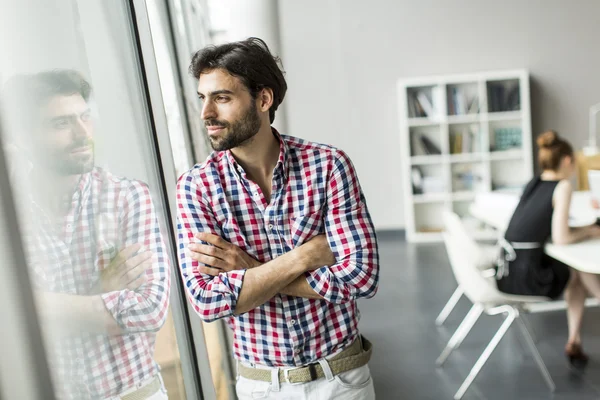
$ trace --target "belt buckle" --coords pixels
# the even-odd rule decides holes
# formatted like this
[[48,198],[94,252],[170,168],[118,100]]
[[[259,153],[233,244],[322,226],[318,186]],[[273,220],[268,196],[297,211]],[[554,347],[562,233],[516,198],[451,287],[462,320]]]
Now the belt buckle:
[[291,368],[283,369],[284,375],[284,381],[289,384],[292,385],[299,385],[303,383],[304,382],[298,382],[292,383],[290,380],[289,375],[289,371],[291,371],[299,369],[299,368],[295,367],[297,368]]

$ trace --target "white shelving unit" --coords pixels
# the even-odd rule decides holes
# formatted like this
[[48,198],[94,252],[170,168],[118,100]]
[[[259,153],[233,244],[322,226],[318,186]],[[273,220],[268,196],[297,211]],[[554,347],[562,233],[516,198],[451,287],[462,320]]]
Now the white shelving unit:
[[[443,210],[452,210],[464,218],[468,218],[468,208],[477,192],[501,189],[516,190],[528,182],[533,176],[529,76],[527,70],[511,70],[405,79],[398,81],[401,151],[407,240],[411,242],[432,242],[441,240]],[[495,239],[494,233],[484,229],[472,219],[467,222],[474,237],[480,239]]]

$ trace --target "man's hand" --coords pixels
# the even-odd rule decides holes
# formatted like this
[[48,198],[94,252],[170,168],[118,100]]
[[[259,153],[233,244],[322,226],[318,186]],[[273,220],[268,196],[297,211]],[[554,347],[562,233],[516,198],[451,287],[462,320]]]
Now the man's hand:
[[146,278],[145,271],[152,266],[151,258],[153,253],[148,251],[135,255],[142,247],[141,243],[125,247],[111,262],[109,266],[100,272],[100,281],[91,289],[91,294],[96,294],[127,289],[134,290],[146,283]]
[[197,243],[193,243],[188,246],[191,254],[191,258],[207,266],[197,266],[196,272],[216,276],[220,273],[236,270],[248,269],[258,267],[261,263],[236,246],[230,243],[218,236],[208,233],[199,233],[195,235],[196,239],[209,243],[208,245]]

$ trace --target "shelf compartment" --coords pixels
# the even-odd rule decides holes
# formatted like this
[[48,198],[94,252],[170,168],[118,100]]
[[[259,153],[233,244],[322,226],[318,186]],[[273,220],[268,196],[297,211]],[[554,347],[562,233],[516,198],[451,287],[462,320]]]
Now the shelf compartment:
[[488,110],[489,113],[514,111],[521,110],[521,100],[519,79],[509,79],[505,80],[489,80],[486,82],[486,86]]
[[488,130],[489,132],[489,148],[491,153],[502,152],[512,150],[521,149],[523,145],[523,129],[521,120],[500,120],[496,121],[490,121]]
[[424,156],[434,156],[442,154],[442,138],[440,126],[421,126],[417,127],[409,127],[410,143],[410,151],[411,157]]
[[411,172],[412,193],[416,196],[421,196],[421,199],[429,200],[429,196],[434,196],[433,198],[442,194],[447,194],[449,190],[447,178],[444,173],[444,169],[441,164],[425,164],[427,165],[411,166]]
[[481,107],[478,92],[478,84],[475,80],[474,82],[468,82],[452,84],[448,84],[446,87],[447,99],[447,116],[458,116],[477,115],[480,111]]
[[407,104],[407,112],[410,119],[421,119],[434,120],[438,119],[443,115],[445,110],[443,106],[443,88],[438,85],[428,85],[422,86],[408,87],[406,95]]
[[428,203],[416,204],[414,205],[415,231],[418,233],[438,233],[443,231],[443,220],[441,217],[446,209],[446,204],[443,202],[436,202],[434,203]]
[[450,154],[465,154],[481,152],[484,148],[484,138],[482,134],[482,128],[480,123],[467,123],[465,124],[461,123],[459,124],[450,124],[448,128],[448,146]]
[[483,162],[473,162],[469,163],[457,163],[451,165],[451,172],[452,192],[457,193],[481,191],[485,191],[488,187],[487,183],[487,165]]

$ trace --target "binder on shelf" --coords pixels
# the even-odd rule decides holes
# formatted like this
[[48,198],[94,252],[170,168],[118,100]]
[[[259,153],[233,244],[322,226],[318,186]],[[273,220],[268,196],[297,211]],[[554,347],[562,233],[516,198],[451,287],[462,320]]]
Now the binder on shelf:
[[488,84],[488,97],[490,102],[489,107],[490,112],[501,112],[516,111],[520,110],[520,87],[518,83],[519,82],[506,81],[502,82],[494,82]]
[[413,166],[411,170],[411,179],[412,183],[413,193],[414,194],[418,195],[423,193],[423,178],[421,170],[417,167]]
[[423,109],[426,115],[426,116],[431,117],[435,116],[435,112],[433,104],[430,102],[427,96],[423,91],[419,91],[417,95],[417,100]]
[[479,103],[478,98],[476,95],[473,99],[472,97],[468,110],[468,114],[475,114],[479,113]]
[[437,155],[441,154],[441,151],[439,147],[435,145],[431,139],[424,135],[419,135],[419,138],[421,143],[424,150],[427,155]]

